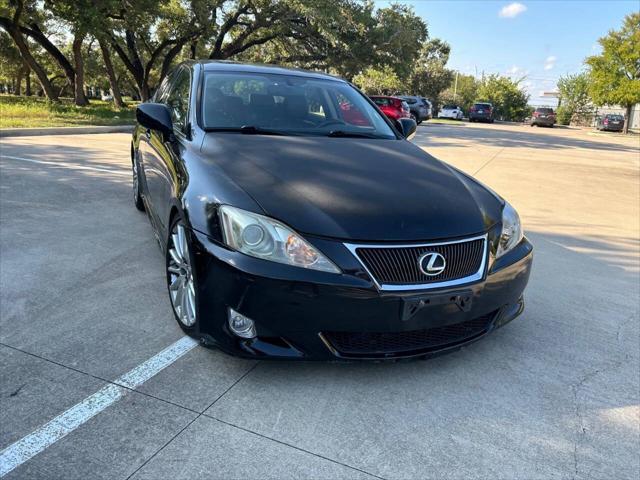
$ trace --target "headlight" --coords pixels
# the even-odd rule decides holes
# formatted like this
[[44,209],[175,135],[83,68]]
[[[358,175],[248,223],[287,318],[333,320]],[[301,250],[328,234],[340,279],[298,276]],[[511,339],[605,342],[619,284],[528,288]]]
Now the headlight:
[[327,258],[297,234],[288,227],[273,219],[257,214],[226,205],[222,205],[219,210],[222,223],[224,241],[228,246],[248,255],[255,257],[299,267],[335,273],[340,273],[339,269]]
[[516,246],[523,239],[523,233],[519,216],[515,209],[506,201],[502,214],[502,230],[496,255],[496,259],[500,257]]

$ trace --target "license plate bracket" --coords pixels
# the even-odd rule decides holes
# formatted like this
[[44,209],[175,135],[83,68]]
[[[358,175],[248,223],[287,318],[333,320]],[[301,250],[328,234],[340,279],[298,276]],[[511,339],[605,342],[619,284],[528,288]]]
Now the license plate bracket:
[[440,305],[455,304],[461,311],[466,312],[470,311],[472,304],[473,294],[471,290],[442,294],[417,295],[403,298],[401,309],[401,320],[406,321],[410,319],[421,310],[426,307]]

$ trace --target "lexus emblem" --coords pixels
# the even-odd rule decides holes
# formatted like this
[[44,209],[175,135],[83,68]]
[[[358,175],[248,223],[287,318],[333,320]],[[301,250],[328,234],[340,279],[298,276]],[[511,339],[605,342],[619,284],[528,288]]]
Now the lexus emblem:
[[420,271],[424,274],[428,276],[435,276],[441,274],[445,270],[446,266],[446,261],[444,257],[440,254],[436,252],[427,252],[419,257],[418,264]]

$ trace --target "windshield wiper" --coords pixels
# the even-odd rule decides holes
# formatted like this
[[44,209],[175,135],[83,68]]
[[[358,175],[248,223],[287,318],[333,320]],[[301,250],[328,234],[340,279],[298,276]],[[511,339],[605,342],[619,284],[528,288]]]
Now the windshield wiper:
[[328,132],[327,136],[330,137],[356,138],[384,138],[377,135],[361,132],[352,132],[340,130],[333,130]]
[[286,133],[281,131],[268,129],[252,125],[244,125],[239,129],[241,133],[246,134],[274,135],[286,135]]
[[267,135],[289,135],[289,133],[281,131],[268,129],[251,125],[244,125],[240,127],[211,127],[205,128],[205,131],[210,132],[236,132],[244,134]]

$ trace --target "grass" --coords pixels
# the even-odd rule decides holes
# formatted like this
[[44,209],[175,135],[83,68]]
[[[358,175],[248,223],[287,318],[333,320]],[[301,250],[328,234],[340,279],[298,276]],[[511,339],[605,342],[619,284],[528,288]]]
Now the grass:
[[440,124],[457,125],[461,125],[464,123],[460,120],[444,119],[433,118],[425,122],[431,124]]
[[90,105],[83,107],[76,107],[71,99],[63,99],[58,103],[50,102],[43,98],[35,97],[24,97],[9,95],[0,95],[0,128],[56,127],[65,126],[104,125],[124,125],[133,123],[135,116],[135,109],[136,103],[130,102],[122,109],[116,109],[111,101],[91,100]]

